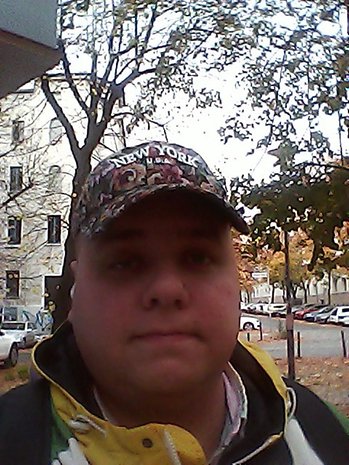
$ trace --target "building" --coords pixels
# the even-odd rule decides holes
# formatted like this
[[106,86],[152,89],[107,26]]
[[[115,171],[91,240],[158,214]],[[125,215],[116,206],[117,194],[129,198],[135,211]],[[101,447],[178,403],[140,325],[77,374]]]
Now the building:
[[[331,275],[330,291],[331,293],[331,304],[338,305],[349,303],[349,274],[345,275],[333,271]],[[314,277],[305,283],[306,292],[307,296],[306,301],[309,303],[328,303],[328,290],[329,284],[327,275],[321,279]],[[249,301],[250,300],[255,303],[261,302],[270,303],[272,300],[272,288],[267,279],[256,279],[256,282],[253,286],[250,296],[244,295],[244,301]],[[281,286],[276,286],[274,290],[274,302],[284,302],[284,290],[279,287]],[[299,289],[297,293],[297,299],[303,303],[305,300],[305,290]]]
[[[64,244],[67,231],[72,189],[72,181],[75,170],[75,164],[63,127],[42,93],[39,82],[32,81],[0,101],[0,226],[0,304],[28,308],[33,314],[42,308],[50,309],[51,302],[45,290],[48,280],[58,278],[61,273],[64,254]],[[81,109],[71,96],[69,88],[62,76],[57,74],[50,77],[51,86],[58,101],[64,104],[65,111],[70,121],[74,121],[77,136],[81,141],[84,136],[84,120],[81,115]],[[93,155],[93,164],[119,149],[122,144],[116,136],[117,132],[111,126],[105,134],[102,142]],[[81,92],[88,91],[86,80],[81,80],[79,84]]]
[[1,100],[0,129],[0,256],[1,263],[0,290],[0,301],[9,306],[24,306],[35,311],[44,306],[45,276],[60,274],[64,240],[70,201],[69,193],[74,166],[69,157],[69,148],[63,134],[63,129],[40,91],[38,84],[32,82],[23,87],[20,91]]

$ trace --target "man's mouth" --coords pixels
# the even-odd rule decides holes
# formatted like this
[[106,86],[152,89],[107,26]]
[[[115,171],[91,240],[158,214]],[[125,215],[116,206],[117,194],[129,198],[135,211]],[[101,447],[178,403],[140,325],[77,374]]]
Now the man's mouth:
[[168,331],[154,331],[146,332],[142,334],[135,336],[133,339],[150,343],[183,343],[186,341],[194,339],[196,336],[192,333],[182,331],[172,330]]

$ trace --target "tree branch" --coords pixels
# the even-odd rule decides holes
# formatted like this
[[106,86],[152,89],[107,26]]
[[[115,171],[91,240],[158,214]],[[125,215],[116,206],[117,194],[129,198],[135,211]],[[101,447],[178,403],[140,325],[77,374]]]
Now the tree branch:
[[75,135],[75,132],[73,127],[64,113],[62,108],[57,101],[52,92],[49,86],[48,76],[44,75],[41,79],[41,86],[44,93],[48,101],[51,105],[55,112],[58,118],[65,129],[73,155],[76,161],[76,154],[79,149],[78,141]]
[[145,55],[149,42],[155,23],[156,20],[158,16],[157,10],[158,4],[156,3],[152,9],[152,14],[150,19],[149,24],[144,40],[139,56],[136,58],[137,62],[138,70],[139,68]]
[[13,149],[9,149],[9,150],[1,154],[0,153],[0,158],[2,158],[8,155],[12,152],[13,152]]
[[123,91],[127,84],[138,78],[140,76],[145,74],[154,72],[156,68],[150,68],[141,72],[136,69],[131,72],[121,83],[117,84],[111,84],[110,86],[108,98],[105,100],[104,104],[102,117],[99,123],[95,125],[89,125],[88,131],[87,135],[85,139],[85,144],[82,150],[89,152],[93,150],[97,145],[102,137],[112,117],[112,113],[114,106],[115,102],[122,97]]
[[34,185],[32,181],[30,180],[29,179],[29,183],[19,191],[14,194],[9,196],[8,199],[0,204],[0,209],[4,208],[5,207],[12,201],[14,201],[14,200],[25,192],[32,188]]
[[89,116],[89,109],[88,107],[82,98],[75,84],[70,70],[70,66],[66,53],[65,48],[62,41],[59,41],[59,47],[62,53],[62,60],[65,76],[68,83],[69,87],[78,103],[88,116]]

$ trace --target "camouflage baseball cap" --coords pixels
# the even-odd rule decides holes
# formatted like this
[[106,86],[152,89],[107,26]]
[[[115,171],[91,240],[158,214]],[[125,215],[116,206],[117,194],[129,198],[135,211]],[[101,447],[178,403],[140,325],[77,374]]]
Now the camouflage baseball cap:
[[152,141],[132,147],[126,148],[101,161],[88,176],[73,215],[72,227],[74,234],[82,234],[87,237],[91,237],[105,230],[107,224],[118,216],[127,208],[150,194],[163,190],[170,190],[185,189],[203,194],[210,198],[225,212],[233,227],[241,233],[247,234],[249,230],[247,224],[240,215],[227,200],[227,193],[223,182],[215,177],[204,160],[194,151],[176,144],[164,142]]

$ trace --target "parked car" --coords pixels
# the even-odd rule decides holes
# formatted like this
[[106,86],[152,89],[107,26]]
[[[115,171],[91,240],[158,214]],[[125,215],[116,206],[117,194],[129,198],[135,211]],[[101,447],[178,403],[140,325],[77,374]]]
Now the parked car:
[[273,304],[269,304],[268,309],[268,313],[272,316],[285,317],[286,315],[286,308],[287,308],[286,304],[282,303],[278,304],[274,303]]
[[36,342],[40,342],[48,337],[52,335],[52,334],[51,330],[38,330],[35,334],[35,340]]
[[0,329],[0,361],[3,362],[5,367],[12,367],[16,365],[18,360],[18,346],[13,336],[7,335],[2,331]]
[[269,304],[263,303],[265,304],[260,304],[260,309],[259,314],[263,315],[270,316],[269,309],[269,305],[271,304]]
[[305,307],[302,308],[304,309],[299,310],[294,313],[294,317],[297,319],[304,319],[305,315],[311,312],[322,309],[323,308],[327,305],[324,304],[315,304],[307,308]]
[[302,305],[298,305],[292,306],[292,308],[291,310],[293,314],[297,312],[298,311],[305,309],[309,309],[309,308],[313,307],[314,304],[300,304]]
[[17,343],[19,348],[24,348],[33,347],[36,342],[36,336],[37,330],[35,324],[31,322],[27,321],[6,321],[2,323],[1,329],[4,333],[13,337]]
[[328,320],[332,313],[335,309],[335,307],[333,307],[329,309],[326,308],[322,309],[323,311],[315,316],[315,322],[323,324],[328,322]]
[[316,316],[320,315],[324,313],[328,312],[334,308],[331,304],[330,306],[327,306],[320,309],[317,309],[308,313],[304,316],[304,320],[311,322],[315,322],[316,320]]
[[246,311],[247,307],[248,303],[247,305],[245,302],[240,301],[240,310],[242,311]]
[[261,324],[259,319],[257,318],[244,315],[241,315],[240,318],[240,330],[248,330],[259,329]]
[[261,304],[250,303],[246,305],[245,309],[242,309],[248,313],[257,314],[259,310],[259,305]]
[[345,326],[349,326],[349,316],[345,316],[342,321],[342,324]]
[[331,323],[337,324],[341,324],[345,317],[349,317],[349,306],[336,306],[331,314],[328,319],[328,322]]

